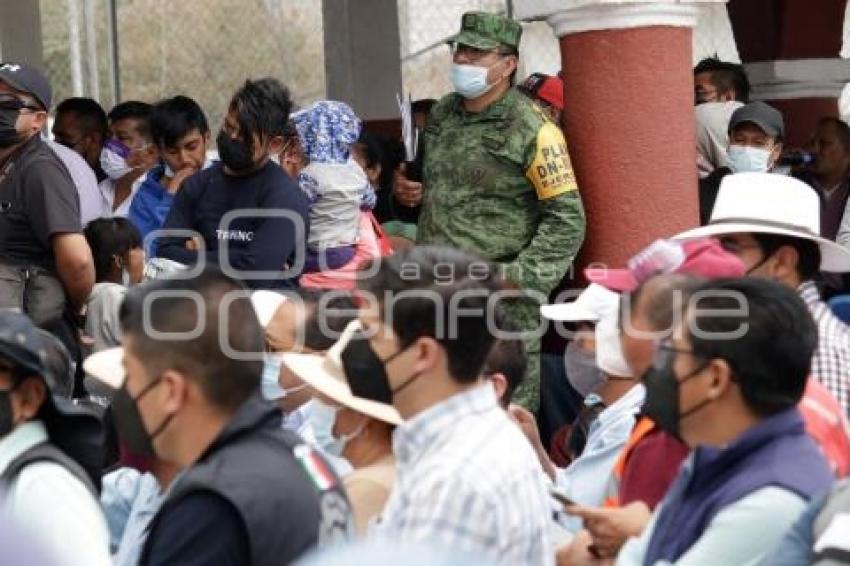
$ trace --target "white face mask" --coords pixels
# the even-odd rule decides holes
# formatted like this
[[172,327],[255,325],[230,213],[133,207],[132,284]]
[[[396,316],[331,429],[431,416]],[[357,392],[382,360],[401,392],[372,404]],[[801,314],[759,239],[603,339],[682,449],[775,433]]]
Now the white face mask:
[[452,64],[451,80],[455,91],[465,98],[470,99],[478,98],[487,92],[494,86],[487,83],[488,67],[482,67],[473,65],[459,64]]
[[565,368],[567,374],[567,378],[570,384],[583,398],[597,390],[604,381],[604,375],[598,367],[596,363],[596,355],[585,352],[578,347],[575,342],[570,342],[567,346],[564,358]]
[[738,145],[730,145],[727,154],[727,162],[729,167],[734,173],[751,172],[768,172],[769,166],[771,151],[764,149],[755,147]]
[[130,153],[130,149],[120,141],[113,139],[108,139],[103,147],[100,156],[100,165],[106,175],[113,180],[117,180],[133,170],[128,165],[126,160]]

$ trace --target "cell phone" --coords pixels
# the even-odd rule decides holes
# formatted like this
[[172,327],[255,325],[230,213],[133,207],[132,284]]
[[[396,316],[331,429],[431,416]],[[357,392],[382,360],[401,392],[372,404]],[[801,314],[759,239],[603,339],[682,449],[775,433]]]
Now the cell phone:
[[560,503],[565,506],[572,506],[577,504],[572,500],[564,493],[560,490],[554,487],[550,487],[550,496]]

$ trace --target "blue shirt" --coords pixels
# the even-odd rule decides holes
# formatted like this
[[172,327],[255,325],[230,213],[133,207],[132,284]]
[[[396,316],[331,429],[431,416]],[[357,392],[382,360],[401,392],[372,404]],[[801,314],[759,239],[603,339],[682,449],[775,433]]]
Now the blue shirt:
[[[601,412],[590,428],[586,445],[580,456],[564,469],[556,470],[555,484],[572,500],[585,506],[599,506],[603,504],[614,466],[628,440],[636,422],[636,416],[645,398],[645,388],[639,384],[634,386],[618,400]],[[575,533],[581,529],[581,520],[573,517],[566,517],[560,523],[569,531]]]
[[[227,266],[238,272],[232,274],[252,288],[293,288],[300,273],[290,273],[291,277],[284,279],[280,272],[298,263],[303,264],[309,227],[308,200],[298,186],[279,166],[270,161],[256,171],[240,177],[225,174],[220,163],[189,177],[175,197],[163,229],[192,230],[204,241],[205,255],[186,249],[187,236],[158,239],[158,256],[191,266],[201,260],[219,266],[227,272]],[[221,252],[227,249],[227,263]]]
[[160,507],[163,496],[159,483],[150,473],[142,474],[133,468],[121,468],[104,476],[102,482],[101,502],[109,529],[111,550],[114,554],[114,566],[133,566],[137,564],[146,538],[148,524]]
[[[160,229],[164,224],[176,195],[169,192],[160,182],[164,175],[165,166],[161,164],[156,166],[147,172],[141,185],[132,200],[128,217],[144,238],[152,231]],[[150,249],[145,250],[150,253]]]

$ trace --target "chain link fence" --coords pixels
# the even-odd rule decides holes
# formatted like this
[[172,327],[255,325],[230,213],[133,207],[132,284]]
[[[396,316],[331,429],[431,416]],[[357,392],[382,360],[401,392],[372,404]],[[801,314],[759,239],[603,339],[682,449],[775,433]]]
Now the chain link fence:
[[[233,91],[248,78],[274,76],[289,86],[297,103],[304,104],[323,97],[325,93],[324,50],[321,0],[119,0],[117,5],[120,99],[151,101],[178,94],[190,95],[204,108],[213,130],[220,124]],[[109,2],[102,0],[41,0],[42,21],[46,64],[57,100],[76,95],[93,96],[108,109],[115,104],[116,96],[111,87],[111,64],[109,34]]]
[[[120,98],[152,101],[179,93],[191,95],[205,109],[213,129],[220,123],[231,93],[248,77],[275,76],[289,86],[297,103],[303,105],[325,96],[324,44],[321,0],[116,0]],[[93,96],[109,109],[117,102],[112,79],[112,47],[110,41],[110,0],[40,0],[44,43],[44,57],[57,100],[76,95]],[[444,40],[457,32],[462,14],[470,9],[504,13],[509,12],[509,0],[398,0],[403,89],[415,98],[438,98],[450,91],[450,56]],[[712,55],[738,62],[739,58],[725,5],[712,4],[701,7],[693,38],[693,62]],[[557,73],[561,67],[558,40],[545,22],[524,23],[519,74],[520,80],[532,72]],[[841,99],[842,115],[850,114],[850,90]],[[850,27],[845,26],[845,39],[850,36]],[[850,51],[845,40],[845,58]]]
[[478,10],[505,14],[507,9],[506,0],[399,0],[398,4],[403,86],[404,90],[410,93],[413,99],[430,98],[438,98],[451,91],[450,72],[451,59],[445,40],[458,32],[462,14],[471,10]]

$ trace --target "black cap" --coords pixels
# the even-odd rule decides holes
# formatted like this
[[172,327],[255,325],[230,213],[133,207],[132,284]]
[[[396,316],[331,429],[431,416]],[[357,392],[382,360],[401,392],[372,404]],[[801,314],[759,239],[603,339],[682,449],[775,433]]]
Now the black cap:
[[52,90],[49,81],[43,73],[34,67],[21,63],[5,62],[0,65],[0,80],[15,89],[32,95],[43,107],[46,111],[50,109],[52,94]]
[[51,404],[59,414],[70,417],[90,414],[90,412],[74,403],[71,398],[73,390],[73,364],[66,348],[55,336],[39,328],[25,315],[14,310],[0,310],[0,358],[16,367],[21,367],[27,374],[40,376],[44,381],[49,391]]
[[761,101],[755,101],[747,104],[735,110],[730,119],[729,126],[730,132],[740,124],[747,122],[755,124],[760,128],[769,136],[775,138],[782,138],[784,135],[784,121],[781,113],[771,106]]

